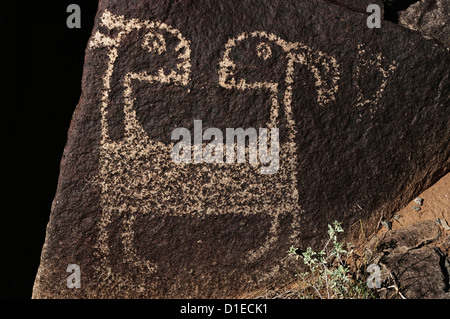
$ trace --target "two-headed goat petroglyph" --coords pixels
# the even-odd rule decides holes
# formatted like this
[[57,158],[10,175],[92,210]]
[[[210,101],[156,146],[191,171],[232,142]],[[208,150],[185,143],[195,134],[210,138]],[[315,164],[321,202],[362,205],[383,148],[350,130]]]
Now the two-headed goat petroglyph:
[[[101,18],[101,30],[110,30],[108,35],[97,30],[89,44],[91,49],[105,50],[107,58],[105,71],[102,76],[103,86],[101,101],[101,132],[99,168],[96,183],[100,186],[102,212],[99,223],[98,254],[100,261],[99,270],[106,279],[144,289],[144,279],[157,270],[158,263],[139,253],[135,244],[137,236],[134,225],[138,216],[147,214],[188,215],[196,216],[207,215],[239,214],[246,215],[262,214],[270,218],[270,226],[260,247],[249,251],[245,257],[246,263],[256,262],[269,250],[274,247],[280,232],[280,220],[282,216],[292,215],[290,239],[294,240],[298,235],[301,211],[297,186],[297,152],[295,140],[297,132],[292,109],[293,105],[292,87],[296,80],[294,73],[297,66],[306,67],[314,77],[318,107],[323,107],[336,100],[340,78],[339,65],[334,57],[298,42],[288,42],[274,34],[263,31],[244,32],[224,43],[221,60],[217,67],[219,79],[217,85],[228,90],[243,91],[264,91],[270,94],[270,119],[266,126],[271,129],[279,126],[281,113],[285,116],[287,137],[279,147],[279,168],[276,174],[266,175],[260,173],[261,163],[249,163],[242,165],[227,165],[223,163],[207,163],[200,164],[176,163],[171,159],[172,143],[164,143],[151,139],[144,130],[137,116],[133,91],[139,83],[166,83],[182,88],[191,81],[191,55],[190,42],[176,29],[164,23],[125,18],[105,10]],[[108,112],[111,101],[110,95],[115,63],[119,56],[118,51],[124,39],[136,30],[143,34],[135,43],[151,57],[167,54],[169,48],[166,42],[170,39],[178,44],[170,48],[176,56],[177,64],[168,68],[163,65],[156,71],[150,72],[144,68],[124,73],[121,79],[123,90],[122,101],[124,116],[124,138],[114,140],[110,137],[108,127]],[[250,80],[236,73],[236,65],[230,52],[238,45],[247,40],[259,42],[252,54],[264,61],[273,58],[272,50],[275,46],[282,50],[286,64],[283,83],[254,79]],[[140,270],[142,278],[130,278],[125,274],[116,272],[111,262],[111,235],[114,227],[115,240],[121,242],[123,263]],[[227,201],[221,200],[223,194],[227,195]]]

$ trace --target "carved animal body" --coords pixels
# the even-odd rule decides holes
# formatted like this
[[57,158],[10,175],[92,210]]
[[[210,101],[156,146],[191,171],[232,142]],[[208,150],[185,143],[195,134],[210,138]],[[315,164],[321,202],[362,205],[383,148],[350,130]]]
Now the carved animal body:
[[[334,99],[338,89],[339,74],[337,61],[333,57],[297,42],[293,43],[285,41],[276,35],[262,31],[241,34],[225,43],[222,58],[218,68],[219,86],[229,90],[258,90],[269,92],[271,98],[270,121],[265,125],[269,128],[276,128],[279,121],[281,107],[287,123],[287,140],[280,146],[280,167],[276,175],[260,175],[260,164],[227,165],[223,164],[190,164],[174,163],[171,159],[173,144],[156,141],[148,136],[137,116],[133,95],[139,86],[163,83],[184,87],[189,83],[191,69],[190,44],[179,31],[161,22],[141,21],[117,16],[106,10],[101,19],[103,27],[110,31],[116,30],[115,36],[108,36],[98,31],[90,43],[90,49],[106,48],[108,52],[107,66],[103,79],[104,88],[101,109],[101,137],[99,173],[95,181],[102,189],[101,201],[102,215],[99,223],[98,252],[101,262],[99,272],[110,279],[145,289],[144,281],[128,278],[126,274],[114,272],[110,259],[111,251],[111,227],[120,228],[123,261],[131,267],[137,267],[143,273],[150,274],[156,271],[158,264],[140,254],[135,247],[136,235],[133,228],[139,214],[193,215],[198,214],[265,214],[271,219],[270,228],[261,247],[247,252],[246,263],[255,262],[275,244],[279,231],[279,222],[282,215],[289,214],[293,215],[290,239],[294,243],[297,237],[302,209],[299,204],[297,188],[295,126],[292,114],[292,84],[297,80],[293,77],[296,65],[305,66],[313,75],[317,92],[317,103],[321,108]],[[286,65],[283,84],[264,80],[247,80],[244,75],[238,75],[232,56],[233,49],[250,39],[257,42],[255,54],[262,60],[272,59],[271,47],[276,46],[284,52]],[[124,38],[129,36],[137,37],[136,48],[147,51],[150,58],[167,54],[169,41],[173,43],[170,54],[177,55],[178,64],[166,67],[162,64],[157,71],[152,73],[142,67],[134,66],[134,70],[127,72],[119,82],[122,86],[119,101],[112,101],[110,95],[116,62],[120,57],[118,53]],[[108,133],[108,111],[112,103],[122,103],[124,115],[124,133],[122,138],[114,140]],[[225,203],[221,198],[223,193],[229,194]]]

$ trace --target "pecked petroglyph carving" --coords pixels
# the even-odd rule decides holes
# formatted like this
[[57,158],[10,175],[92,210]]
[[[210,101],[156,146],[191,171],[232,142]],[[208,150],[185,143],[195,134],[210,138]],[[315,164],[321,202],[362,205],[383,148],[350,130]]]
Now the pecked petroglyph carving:
[[[149,138],[137,118],[132,95],[135,86],[142,82],[152,83],[156,82],[167,83],[183,86],[188,83],[190,71],[190,55],[189,42],[176,30],[162,23],[145,21],[141,22],[134,19],[128,20],[105,11],[102,17],[102,25],[110,29],[119,30],[113,38],[97,32],[90,44],[92,49],[104,47],[108,49],[108,64],[103,79],[104,89],[102,96],[101,117],[102,135],[100,149],[99,172],[96,180],[101,189],[102,213],[99,224],[98,252],[101,262],[99,270],[107,278],[144,289],[144,280],[129,279],[126,275],[115,272],[110,262],[110,229],[113,225],[120,228],[123,256],[123,262],[132,267],[138,267],[144,274],[156,272],[157,264],[139,254],[134,245],[135,232],[133,226],[137,215],[158,213],[178,215],[183,214],[193,215],[198,214],[267,214],[271,217],[270,230],[260,248],[248,252],[247,262],[256,261],[268,250],[278,237],[280,217],[284,214],[294,215],[292,238],[296,238],[301,209],[298,204],[298,193],[296,188],[295,159],[295,146],[293,140],[295,133],[294,123],[290,114],[290,97],[285,97],[285,106],[289,124],[289,141],[280,147],[280,167],[275,177],[260,174],[261,163],[241,165],[212,164],[194,165],[175,163],[171,160],[172,143],[168,144],[154,141]],[[126,73],[122,80],[123,86],[124,138],[115,142],[109,137],[107,115],[110,102],[109,95],[115,62],[118,56],[117,50],[123,39],[134,29],[143,29],[148,31],[141,44],[142,49],[152,54],[163,54],[167,49],[165,44],[164,33],[179,38],[179,43],[175,50],[180,52],[178,70],[165,70],[163,66],[154,74],[141,70]],[[279,101],[273,95],[269,127],[276,127]],[[333,91],[325,90],[319,92],[320,102],[332,98]],[[305,63],[301,55],[291,56],[292,63]],[[262,49],[263,58],[270,59],[270,51]],[[225,193],[229,195],[226,203],[220,200],[220,196]],[[208,176],[209,182],[201,182],[201,176]],[[273,87],[273,92],[277,91],[275,84],[265,84]],[[286,80],[292,82],[287,69]],[[320,82],[320,73],[315,74]],[[226,52],[222,61],[226,62]]]
[[[138,214],[150,214],[157,213],[177,215],[216,214],[267,214],[272,219],[270,229],[265,241],[258,250],[248,251],[247,262],[253,262],[263,255],[278,236],[279,219],[282,214],[292,214],[296,217],[293,222],[297,224],[300,212],[292,157],[295,148],[289,143],[282,147],[280,158],[281,167],[275,177],[260,174],[259,169],[262,164],[250,164],[238,166],[222,164],[205,164],[201,165],[175,164],[171,159],[172,143],[166,144],[150,139],[137,118],[132,95],[135,86],[143,82],[152,83],[156,82],[167,83],[183,86],[188,83],[190,71],[190,53],[189,44],[178,31],[162,23],[128,20],[105,11],[101,21],[104,27],[119,30],[114,38],[109,37],[97,32],[90,44],[92,49],[106,47],[108,52],[108,65],[103,78],[104,90],[102,95],[101,116],[102,135],[100,149],[99,171],[96,181],[101,189],[102,214],[99,224],[98,255],[101,261],[98,271],[104,277],[120,283],[135,286],[142,290],[145,286],[144,279],[157,270],[157,265],[137,251],[134,244],[135,238],[134,225]],[[178,37],[179,43],[175,50],[180,52],[178,70],[165,70],[163,66],[153,74],[144,70],[126,73],[122,80],[123,85],[124,135],[123,139],[114,141],[109,137],[107,115],[110,102],[109,95],[115,62],[118,57],[117,49],[123,39],[134,29],[143,29],[148,31],[141,44],[142,49],[147,50],[150,54],[163,54],[166,50],[164,34]],[[143,274],[143,279],[128,278],[126,274],[115,272],[111,263],[110,232],[111,227],[120,227],[123,261],[129,267],[137,267]],[[226,202],[220,201],[220,196],[225,193],[229,195]],[[276,119],[277,108],[271,108],[272,119]],[[208,176],[209,182],[200,182],[203,176]]]
[[[162,22],[127,19],[105,10],[101,18],[101,30],[110,30],[108,35],[97,30],[89,45],[91,49],[101,49],[106,51],[106,68],[102,77],[103,87],[101,102],[101,136],[98,175],[94,182],[100,187],[102,212],[98,225],[99,229],[97,252],[100,262],[97,269],[102,278],[124,285],[137,287],[141,292],[145,289],[149,275],[157,271],[158,266],[151,258],[140,253],[135,244],[136,238],[145,234],[137,234],[134,226],[140,216],[151,214],[202,216],[207,215],[238,214],[247,216],[262,214],[270,218],[270,226],[259,248],[247,252],[245,263],[256,263],[278,240],[281,217],[292,215],[290,240],[294,241],[298,236],[301,211],[297,183],[296,128],[292,110],[292,88],[296,80],[294,73],[297,66],[305,67],[313,75],[317,96],[317,104],[321,107],[335,101],[340,77],[336,58],[297,42],[288,42],[273,34],[262,31],[241,34],[226,43],[218,66],[219,86],[236,92],[248,90],[264,90],[270,94],[270,117],[266,128],[278,128],[281,113],[285,116],[287,139],[280,146],[279,170],[275,175],[260,174],[261,163],[230,165],[223,163],[207,163],[199,164],[175,163],[170,155],[175,143],[163,143],[151,139],[145,131],[137,116],[134,93],[141,84],[163,83],[183,87],[189,84],[191,71],[191,55],[190,44],[179,31]],[[125,38],[138,30],[143,35],[133,44],[148,54],[148,59],[166,54],[172,49],[177,58],[177,64],[171,67],[159,66],[157,70],[148,70],[145,66],[134,70],[128,70],[119,76],[123,92],[120,103],[123,108],[124,136],[119,139],[111,138],[108,128],[108,113],[111,106],[111,90],[115,64],[119,57],[119,50]],[[281,82],[245,78],[237,74],[237,67],[230,53],[239,44],[249,39],[260,41],[253,52],[247,52],[266,62],[275,57],[272,51],[275,45],[282,50],[285,67]],[[116,271],[110,255],[118,252],[111,249],[112,238],[120,242],[120,254],[124,265],[137,268],[142,278],[129,278],[126,273]],[[168,48],[168,40],[177,41],[174,47]],[[227,202],[221,200],[222,194],[227,194]]]
[[[356,70],[355,75],[355,84],[357,91],[357,100],[356,107],[363,108],[368,108],[370,113],[371,119],[377,110],[377,108],[379,101],[382,97],[389,78],[397,68],[398,64],[396,61],[393,61],[386,67],[381,66],[384,64],[385,58],[380,52],[376,53],[367,52],[364,44],[358,44],[358,53]],[[360,84],[364,82],[371,83],[376,79],[368,73],[373,70],[377,71],[381,76],[381,80],[376,91],[372,93],[363,92],[363,89]]]
[[[243,33],[227,42],[222,60],[219,64],[219,85],[229,90],[265,90],[271,93],[271,102],[270,121],[266,124],[268,128],[277,127],[280,111],[280,105],[283,107],[287,122],[287,141],[280,146],[281,164],[283,171],[287,176],[284,182],[288,185],[289,191],[285,196],[285,201],[291,202],[296,209],[292,211],[280,209],[275,209],[274,218],[271,231],[274,235],[266,240],[265,247],[252,255],[252,259],[259,257],[276,241],[276,236],[279,220],[282,214],[293,213],[293,219],[292,229],[295,229],[300,222],[300,214],[301,208],[297,205],[298,201],[297,178],[297,169],[298,165],[296,152],[297,148],[295,141],[296,129],[292,111],[292,86],[295,81],[293,74],[297,63],[308,68],[314,76],[317,93],[317,102],[321,106],[333,101],[338,90],[337,82],[339,78],[338,64],[334,58],[322,52],[313,50],[307,46],[298,42],[292,43],[286,41],[273,34],[262,31],[256,31],[251,33]],[[284,74],[284,83],[277,83],[272,81],[256,80],[251,81],[245,78],[237,78],[235,74],[236,65],[230,55],[233,48],[249,39],[257,39],[261,41],[256,47],[256,55],[265,61],[273,57],[270,45],[277,45],[285,53],[286,67]],[[285,88],[283,97],[280,101],[279,92],[283,84]],[[297,233],[293,232],[290,240],[294,240]]]
[[[294,143],[296,131],[292,113],[292,85],[294,82],[294,78],[293,74],[296,64],[304,65],[311,71],[315,79],[315,84],[317,91],[317,101],[319,105],[324,105],[334,100],[338,89],[337,81],[339,80],[339,76],[338,65],[335,59],[322,52],[313,50],[307,46],[298,42],[292,43],[286,41],[273,34],[269,34],[263,31],[257,31],[249,34],[243,33],[235,38],[229,40],[225,47],[224,57],[220,63],[219,74],[219,85],[228,89],[247,90],[251,89],[260,90],[266,90],[270,92],[272,101],[271,112],[271,119],[267,127],[276,127],[276,123],[279,113],[279,106],[283,103],[288,124],[288,143]],[[286,56],[287,66],[285,72],[285,81],[286,89],[284,93],[283,101],[278,101],[278,93],[280,89],[281,83],[262,81],[256,81],[250,82],[244,78],[236,78],[234,73],[236,66],[230,57],[230,52],[239,43],[250,38],[256,38],[261,40],[256,49],[257,56],[267,61],[271,56],[271,51],[270,46],[266,43],[271,43],[277,45],[285,52]],[[295,145],[291,145],[290,149],[295,149]]]
[[[289,88],[285,93],[285,101],[290,106],[292,98],[290,94],[294,80],[293,73],[296,64],[303,65],[309,69],[315,78],[315,84],[317,91],[317,101],[321,106],[335,100],[335,96],[338,90],[337,82],[339,78],[338,64],[334,57],[332,57],[320,51],[311,49],[311,48],[299,42],[288,42],[273,34],[262,31],[257,31],[249,33],[243,33],[235,38],[229,40],[225,46],[224,59],[220,62],[219,77],[219,83],[222,87],[230,89],[235,88],[240,90],[253,89],[264,89],[269,91],[275,96],[278,92],[281,83],[265,82],[254,81],[252,84],[245,79],[236,79],[233,72],[236,66],[230,57],[230,53],[233,48],[241,42],[251,38],[261,39],[261,41],[256,48],[256,54],[264,60],[270,59],[272,53],[268,42],[280,47],[285,52],[287,63],[285,82]],[[273,105],[274,111],[274,117],[278,109],[278,105]]]
[[[161,22],[141,21],[134,19],[127,20],[122,16],[116,16],[106,10],[101,19],[101,24],[108,29],[118,31],[115,37],[109,37],[97,31],[89,45],[91,49],[102,48],[107,48],[108,54],[107,69],[102,79],[104,88],[102,93],[101,116],[101,133],[99,171],[95,182],[101,187],[101,198],[102,214],[99,222],[98,253],[100,260],[99,270],[101,275],[116,282],[133,286],[137,284],[141,290],[145,286],[141,283],[131,280],[126,275],[115,273],[110,262],[109,227],[114,221],[123,220],[122,231],[123,257],[125,262],[150,274],[156,270],[156,265],[149,261],[139,256],[133,244],[134,236],[133,226],[137,212],[148,213],[155,207],[161,208],[162,203],[154,202],[154,195],[161,196],[157,189],[147,189],[148,185],[153,181],[152,176],[159,173],[163,167],[158,166],[158,159],[168,146],[150,141],[137,119],[135,110],[132,108],[133,102],[129,95],[132,90],[132,84],[134,80],[151,82],[172,83],[178,85],[185,85],[189,82],[190,68],[190,53],[189,42],[183,37],[179,31]],[[114,141],[109,137],[107,115],[110,102],[109,96],[115,61],[118,57],[118,49],[123,39],[134,30],[147,30],[141,45],[142,49],[152,54],[162,54],[168,49],[162,32],[178,39],[178,44],[174,49],[178,54],[179,63],[176,70],[172,69],[168,72],[162,67],[154,74],[143,72],[130,72],[126,73],[123,80],[124,92],[124,137],[122,141]],[[166,163],[170,164],[170,158],[165,158]],[[160,175],[163,180],[165,175]]]

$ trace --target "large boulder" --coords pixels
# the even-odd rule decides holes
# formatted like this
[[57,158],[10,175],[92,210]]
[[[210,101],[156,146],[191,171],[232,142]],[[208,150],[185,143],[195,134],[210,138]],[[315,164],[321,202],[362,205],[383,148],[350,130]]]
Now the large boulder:
[[[439,43],[386,21],[380,29],[369,29],[366,24],[367,15],[322,1],[275,0],[271,1],[187,1],[100,0],[93,32],[86,51],[81,98],[74,114],[61,164],[61,171],[33,293],[33,298],[123,298],[236,297],[259,288],[282,285],[292,280],[294,269],[286,252],[291,245],[302,248],[316,247],[326,239],[326,225],[335,220],[341,221],[350,241],[358,240],[362,226],[366,233],[374,232],[381,218],[386,218],[447,172],[450,167],[449,68],[450,52]],[[189,130],[196,142],[200,133],[211,127],[219,143],[218,130],[225,136],[228,128],[277,128],[279,132],[279,162],[275,170],[263,171],[268,165],[260,155],[253,165],[249,158],[243,163],[178,163],[172,159],[173,133]],[[67,276],[81,275],[81,287],[67,284]],[[204,138],[204,149],[216,145]],[[201,147],[193,145],[194,159]],[[264,140],[259,138],[259,151]]]

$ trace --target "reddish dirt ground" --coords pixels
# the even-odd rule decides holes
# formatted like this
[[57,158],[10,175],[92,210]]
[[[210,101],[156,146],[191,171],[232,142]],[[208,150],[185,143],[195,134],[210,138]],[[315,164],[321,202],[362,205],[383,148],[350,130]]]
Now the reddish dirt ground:
[[[422,205],[419,205],[413,200],[396,214],[398,216],[390,220],[392,223],[392,229],[398,229],[420,221],[431,220],[435,221],[439,219],[447,222],[448,226],[450,226],[450,173],[448,173],[435,184],[416,197],[424,199]],[[450,253],[450,230],[443,226],[441,226],[442,235],[439,246],[448,256]],[[388,230],[383,226],[377,234],[380,235]],[[414,207],[420,207],[419,211],[415,210]]]

